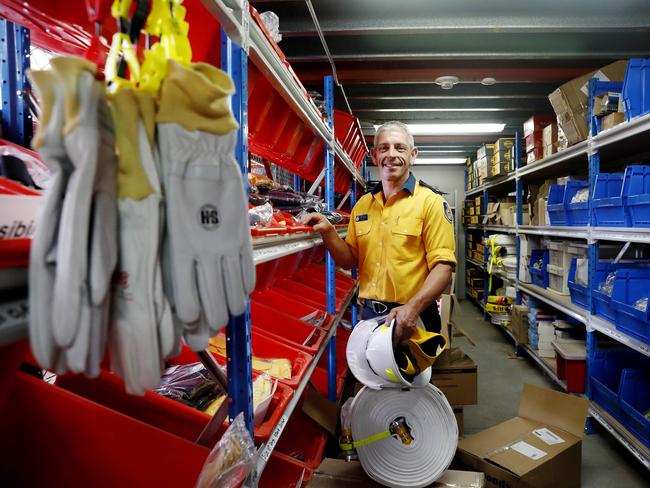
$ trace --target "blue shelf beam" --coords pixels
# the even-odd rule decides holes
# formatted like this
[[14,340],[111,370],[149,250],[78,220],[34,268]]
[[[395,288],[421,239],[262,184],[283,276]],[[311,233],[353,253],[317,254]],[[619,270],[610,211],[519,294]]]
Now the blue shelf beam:
[[32,133],[32,119],[28,106],[28,90],[29,84],[26,73],[30,66],[30,33],[28,29],[5,19],[0,19],[0,49],[1,67],[0,74],[2,78],[1,96],[2,100],[2,137],[21,146],[28,147],[31,141]]
[[[244,315],[231,317],[226,330],[227,339],[226,344],[228,371],[228,395],[231,400],[229,408],[229,415],[232,421],[241,411],[250,434],[254,436],[253,423],[252,360],[251,335],[250,302]],[[236,91],[231,100],[234,115],[239,125],[236,149],[236,157],[242,173],[244,184],[243,191],[247,193],[248,143],[248,57],[244,50],[239,46],[231,41],[222,29],[221,36],[221,61],[222,69],[228,73],[233,80]]]

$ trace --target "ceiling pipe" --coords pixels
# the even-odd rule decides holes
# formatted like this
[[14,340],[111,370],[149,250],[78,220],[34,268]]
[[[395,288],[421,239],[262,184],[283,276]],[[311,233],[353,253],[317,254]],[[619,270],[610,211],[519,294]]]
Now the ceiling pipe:
[[331,66],[335,83],[341,90],[346,105],[350,114],[352,114],[352,111],[343,87],[338,78],[335,64],[330,52],[323,33],[315,11],[313,6],[311,0],[305,0],[308,9],[312,18],[315,27],[327,57]]

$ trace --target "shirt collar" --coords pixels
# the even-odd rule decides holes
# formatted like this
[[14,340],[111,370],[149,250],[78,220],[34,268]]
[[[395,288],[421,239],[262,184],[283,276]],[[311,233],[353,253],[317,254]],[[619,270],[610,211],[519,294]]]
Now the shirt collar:
[[[410,173],[408,178],[403,185],[401,189],[406,189],[412,196],[414,193],[416,180],[412,173]],[[382,182],[380,181],[372,188],[371,193],[374,195],[382,191]]]

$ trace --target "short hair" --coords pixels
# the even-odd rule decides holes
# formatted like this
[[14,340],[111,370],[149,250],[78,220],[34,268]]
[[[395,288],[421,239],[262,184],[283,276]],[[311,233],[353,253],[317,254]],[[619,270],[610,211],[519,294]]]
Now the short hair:
[[408,143],[413,149],[415,146],[414,139],[407,125],[401,122],[397,121],[388,121],[379,126],[376,130],[373,143],[376,147],[378,137],[381,132],[387,130],[393,130],[395,129],[403,131],[407,136]]

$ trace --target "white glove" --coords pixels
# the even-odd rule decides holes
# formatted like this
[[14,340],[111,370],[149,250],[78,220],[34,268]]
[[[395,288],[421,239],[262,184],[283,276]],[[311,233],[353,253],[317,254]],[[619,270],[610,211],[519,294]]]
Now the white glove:
[[116,245],[115,164],[113,128],[106,104],[104,86],[94,78],[96,67],[81,58],[66,57],[52,59],[52,66],[57,73],[64,89],[66,112],[64,131],[64,143],[67,154],[74,167],[67,189],[62,211],[57,257],[58,264],[55,283],[53,314],[53,331],[55,339],[61,347],[65,347],[68,366],[75,372],[85,372],[89,375],[97,375],[105,346],[110,283],[116,261],[117,249]]
[[57,263],[56,259],[61,207],[72,165],[68,159],[63,146],[62,132],[64,120],[63,92],[54,73],[50,71],[32,71],[29,76],[39,95],[41,102],[41,113],[39,129],[32,142],[33,146],[39,153],[51,172],[51,178],[36,219],[36,230],[32,240],[30,254],[29,279],[30,286],[29,301],[30,316],[29,329],[31,348],[35,358],[43,368],[52,369],[56,367],[60,351],[54,341],[51,326],[53,293]]
[[[170,60],[167,79],[163,85],[159,112],[157,117],[160,154],[165,184],[167,229],[169,241],[174,301],[177,315],[192,337],[185,336],[193,349],[207,348],[207,338],[227,325],[229,314],[235,316],[244,313],[246,296],[254,289],[255,272],[242,177],[234,157],[236,134],[227,96],[232,93],[232,83],[225,73],[207,65],[194,64],[190,70]],[[210,121],[202,119],[207,114],[212,116]]]
[[[161,191],[155,162],[145,125],[145,107],[153,106],[153,100],[124,88],[113,97],[111,107],[117,130],[120,171],[118,201],[120,217],[120,254],[118,278],[114,287],[113,326],[111,333],[110,348],[116,371],[124,378],[126,389],[129,393],[140,394],[159,385],[163,366],[163,355],[173,349],[174,332],[171,311],[162,291],[162,274],[160,270],[161,212]],[[153,108],[150,115],[153,129]]]

